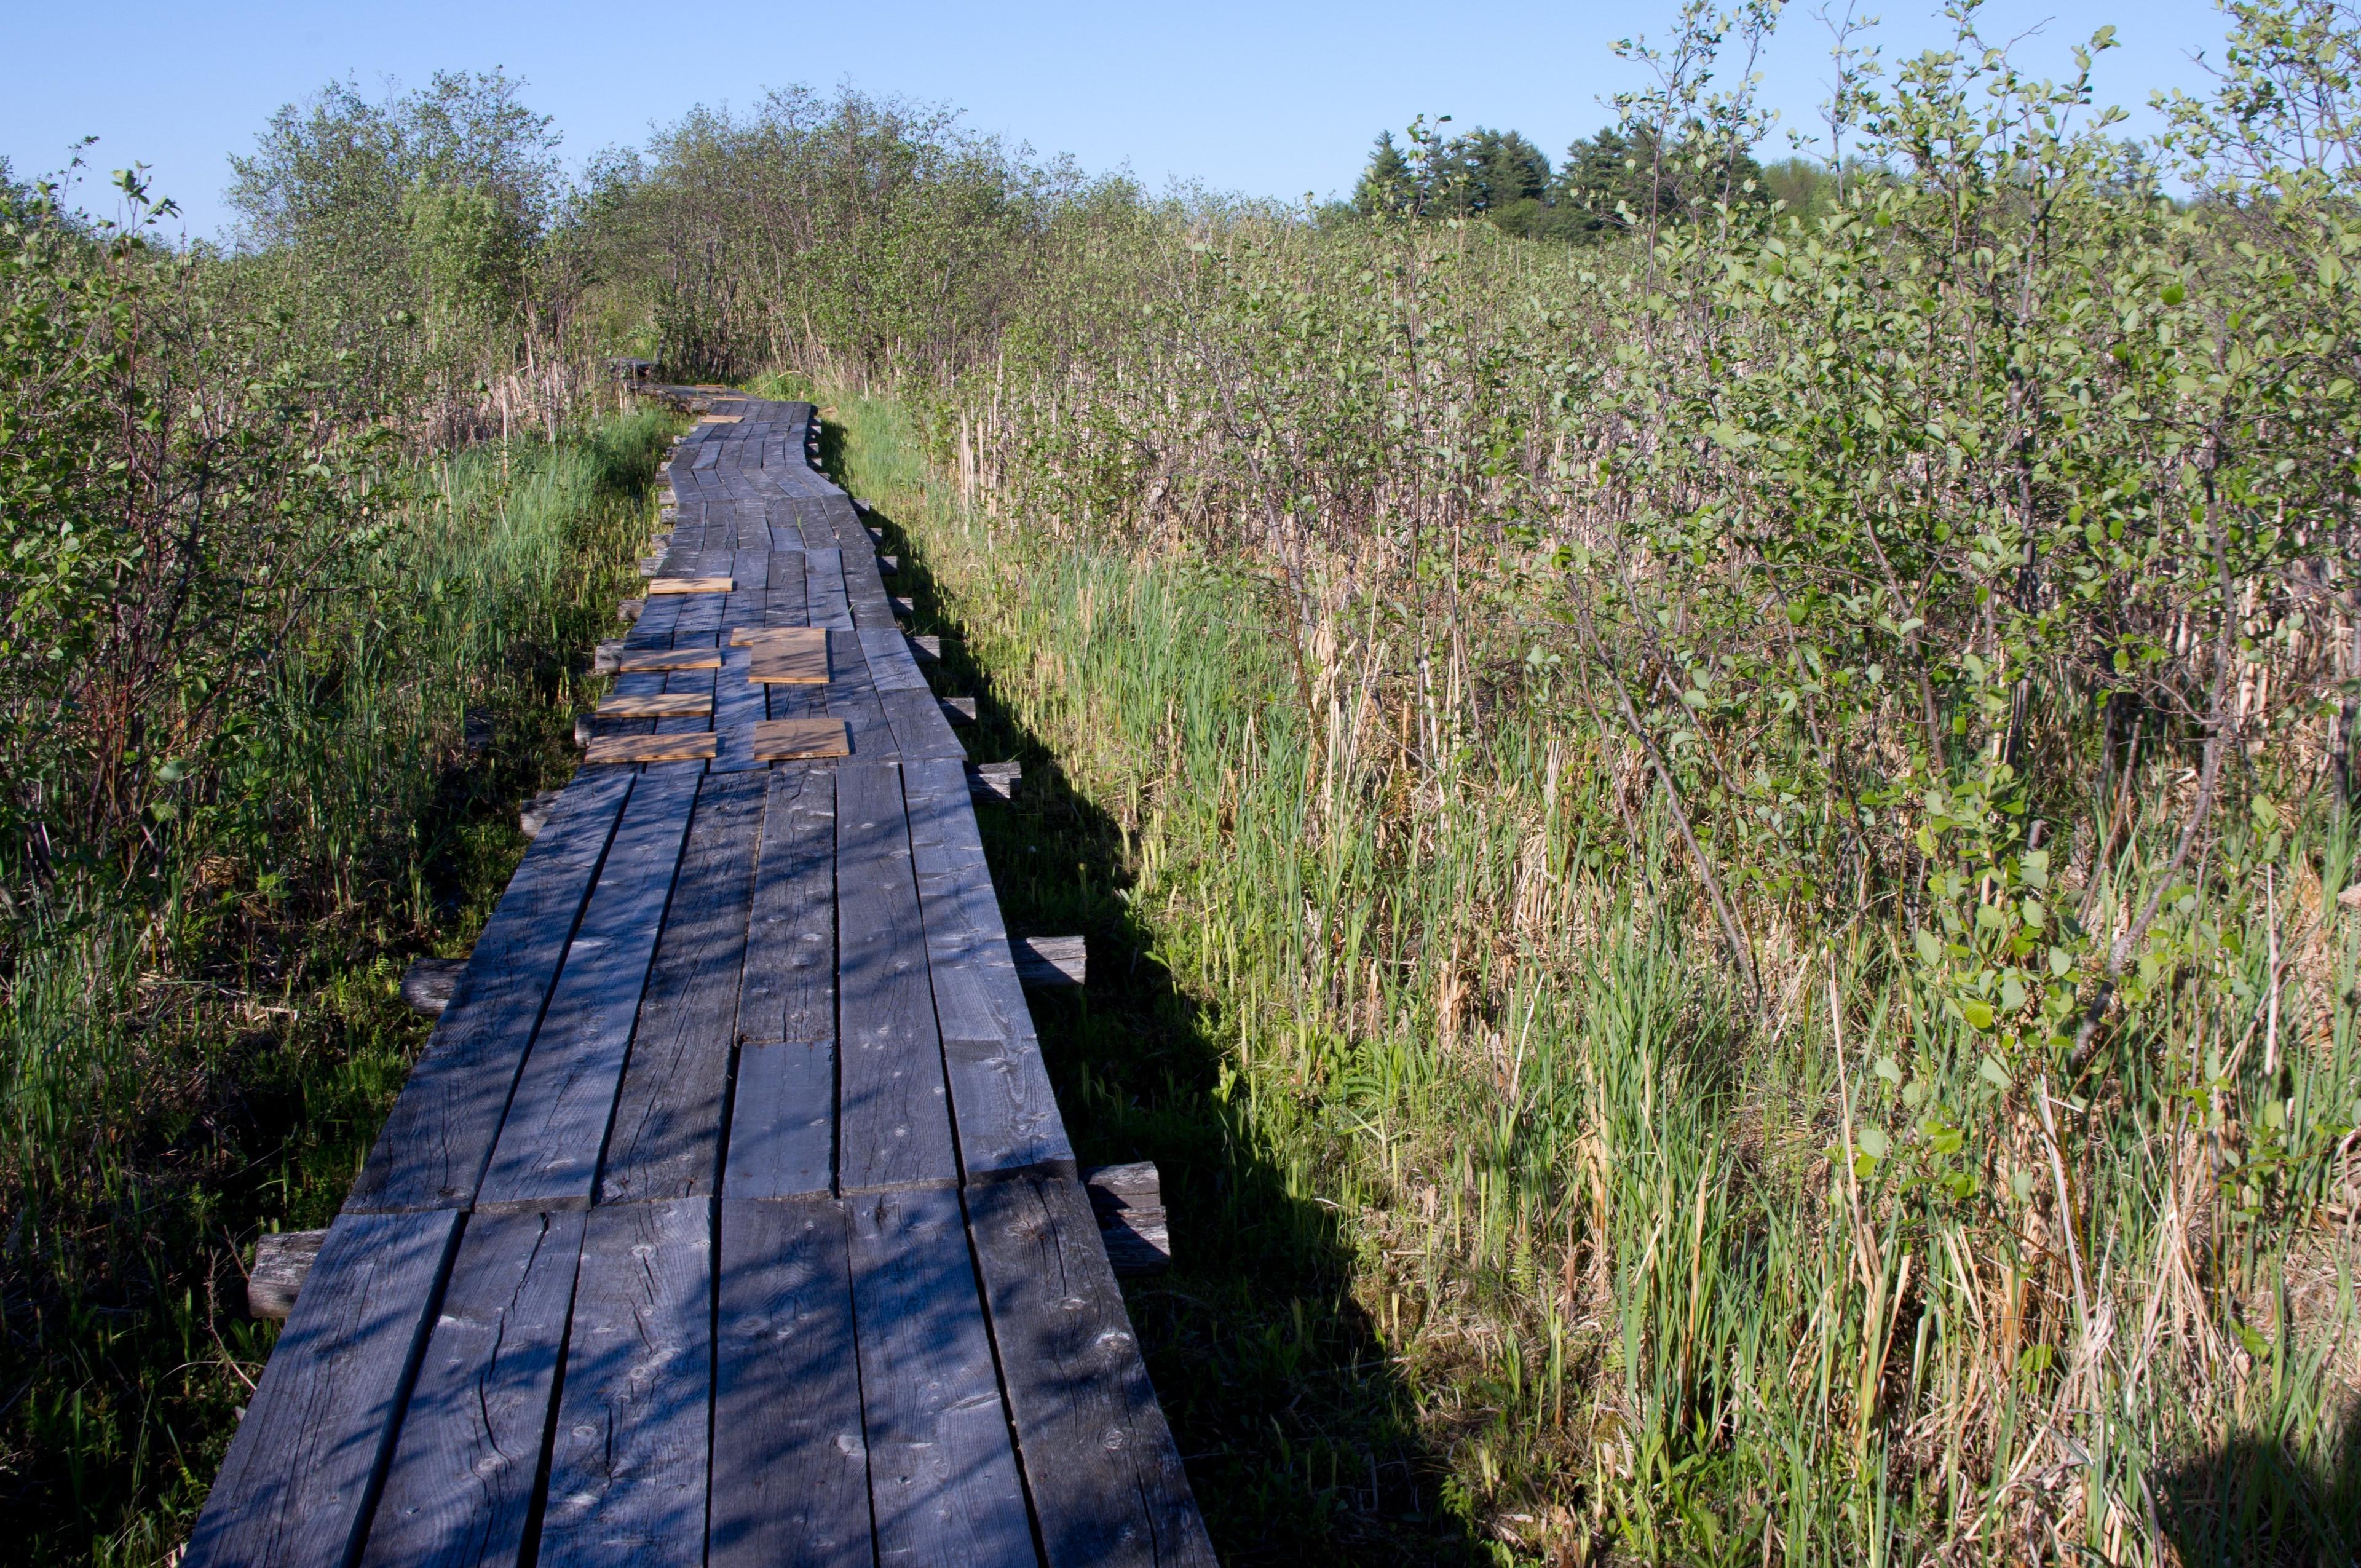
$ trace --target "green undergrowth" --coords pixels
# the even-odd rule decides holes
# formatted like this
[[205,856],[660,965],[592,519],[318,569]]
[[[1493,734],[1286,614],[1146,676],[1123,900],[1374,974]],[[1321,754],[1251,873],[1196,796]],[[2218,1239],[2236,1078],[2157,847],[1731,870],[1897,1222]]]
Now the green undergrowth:
[[[1355,628],[1315,630],[1301,666],[1264,582],[1185,551],[1131,554],[1069,527],[996,523],[964,508],[906,406],[821,389],[829,457],[900,553],[918,630],[947,634],[939,691],[983,698],[971,754],[1025,764],[1017,801],[982,812],[994,874],[1015,932],[1090,938],[1088,988],[1035,1003],[1061,1106],[1085,1161],[1153,1158],[1163,1170],[1177,1265],[1127,1292],[1155,1379],[1224,1561],[1817,1563],[2007,1560],[2184,1563],[2348,1561],[2361,1508],[2361,1401],[2351,1213],[2335,1206],[2335,1168],[2288,1158],[2278,1198],[2249,1179],[2257,1148],[2222,1129],[2276,1126],[2361,1094],[2360,921],[2335,918],[2349,850],[2338,821],[2292,829],[2296,861],[2319,868],[2303,909],[2257,910],[2203,886],[2249,1047],[2273,1064],[2251,1080],[2219,1034],[2224,995],[2194,987],[2157,1022],[2152,1062],[2026,1101],[1991,1075],[1975,1038],[1913,989],[1904,932],[1865,920],[1834,942],[1771,952],[1760,996],[1731,972],[1658,806],[1615,796],[1615,775],[1545,712],[1504,707],[1438,772],[1411,765],[1412,713],[1355,673]],[[2330,1005],[2299,1044],[2260,1000],[2316,965]],[[2190,1059],[2212,1063],[2210,1102],[2173,1088]],[[2008,1136],[1945,1123],[1948,1105],[1980,1107]]]
[[0,1348],[0,1505],[9,1523],[12,1562],[156,1563],[185,1537],[277,1331],[246,1316],[243,1269],[258,1232],[322,1226],[333,1216],[428,1029],[395,995],[399,974],[414,956],[465,954],[523,850],[517,805],[572,771],[571,718],[591,642],[607,632],[649,524],[647,492],[674,422],[649,409],[608,419],[551,444],[522,441],[471,449],[409,475],[401,499],[357,540],[357,586],[291,639],[259,710],[246,714],[201,819],[181,824],[162,902],[148,908],[91,901],[59,914],[54,940],[28,943],[10,983],[0,1084],[0,1182],[6,1190],[5,1337]]
[[[1176,1266],[1126,1290],[1153,1376],[1223,1561],[1238,1564],[1341,1560],[1424,1563],[1486,1561],[1448,1465],[1428,1440],[1422,1398],[1364,1293],[1367,1244],[1339,1202],[1328,1113],[1268,1094],[1276,1080],[1241,1057],[1239,1001],[1256,985],[1254,938],[1237,925],[1177,922],[1172,865],[1153,859],[1181,828],[1149,796],[1136,743],[1200,737],[1163,762],[1198,771],[1208,806],[1221,792],[1221,758],[1279,671],[1250,628],[1196,643],[1186,613],[1071,627],[1085,644],[1145,633],[1124,652],[1137,684],[1122,694],[1070,676],[1058,622],[1113,587],[1115,562],[998,554],[961,528],[902,411],[778,377],[760,385],[770,396],[815,398],[824,405],[823,458],[863,500],[904,564],[894,587],[915,599],[914,631],[946,633],[939,694],[980,696],[980,726],[965,737],[972,758],[1024,764],[1015,802],[979,809],[996,889],[1013,935],[1085,935],[1090,982],[1081,992],[1032,997],[1060,1106],[1083,1163],[1154,1159],[1172,1220]],[[1166,583],[1201,611],[1239,606],[1221,584]],[[1261,1027],[1280,1000],[1266,992],[1247,1004]]]

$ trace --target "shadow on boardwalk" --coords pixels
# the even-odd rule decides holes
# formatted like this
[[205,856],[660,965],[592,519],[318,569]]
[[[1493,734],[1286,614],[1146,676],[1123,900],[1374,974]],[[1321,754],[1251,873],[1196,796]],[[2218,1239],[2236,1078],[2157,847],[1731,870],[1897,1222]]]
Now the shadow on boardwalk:
[[[1216,1095],[1221,1055],[1196,1006],[1147,953],[1148,937],[1123,898],[1128,881],[1120,827],[1067,784],[1049,750],[993,701],[990,679],[949,636],[933,679],[939,695],[980,697],[980,726],[966,736],[976,761],[1021,761],[1025,773],[1013,805],[983,805],[978,815],[994,882],[1012,935],[1085,935],[1089,944],[1089,986],[1080,992],[1036,993],[1031,1003],[1064,1117],[1084,1164],[1149,1158],[1160,1167],[1177,1265],[1168,1276],[1130,1283],[1126,1293],[1160,1399],[1175,1429],[1197,1497],[1225,1563],[1489,1563],[1490,1553],[1442,1503],[1443,1467],[1418,1434],[1412,1396],[1390,1362],[1374,1325],[1349,1295],[1350,1249],[1333,1210],[1288,1194],[1281,1174],[1260,1157],[1236,1111]],[[890,590],[915,600],[914,630],[952,632],[914,542],[882,513],[870,516],[903,563]]]

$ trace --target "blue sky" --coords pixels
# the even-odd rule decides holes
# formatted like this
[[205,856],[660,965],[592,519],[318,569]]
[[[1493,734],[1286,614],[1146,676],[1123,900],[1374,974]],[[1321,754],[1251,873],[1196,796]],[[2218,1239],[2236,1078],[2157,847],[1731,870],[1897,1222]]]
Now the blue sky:
[[[435,70],[504,67],[530,81],[529,102],[557,117],[570,160],[646,133],[697,103],[750,105],[771,85],[842,83],[961,107],[971,127],[1075,157],[1093,172],[1126,168],[1154,187],[1177,180],[1244,193],[1290,198],[1347,192],[1375,134],[1421,113],[1526,132],[1552,154],[1610,117],[1601,102],[1636,81],[1610,49],[1615,38],[1665,29],[1674,7],[1664,0],[1613,5],[1241,4],[1207,0],[1187,6],[1028,4],[780,5],[449,3],[59,5],[48,0],[0,0],[0,36],[16,64],[0,104],[0,149],[21,177],[57,169],[80,136],[103,138],[86,156],[98,173],[139,159],[202,236],[221,226],[227,164],[276,106],[347,75],[374,95],[388,78],[416,85]],[[1983,31],[1996,41],[2039,26],[2023,58],[2052,75],[2070,69],[2070,44],[2113,22],[2125,46],[2102,60],[2102,94],[2136,108],[2153,87],[2202,83],[2191,52],[2219,53],[2222,19],[2208,0],[2147,0],[2142,5],[1991,0]],[[1807,126],[1828,75],[1827,34],[1797,0],[1764,62],[1766,95],[1790,126]],[[1943,33],[1931,4],[1871,3],[1890,60],[1927,46]]]

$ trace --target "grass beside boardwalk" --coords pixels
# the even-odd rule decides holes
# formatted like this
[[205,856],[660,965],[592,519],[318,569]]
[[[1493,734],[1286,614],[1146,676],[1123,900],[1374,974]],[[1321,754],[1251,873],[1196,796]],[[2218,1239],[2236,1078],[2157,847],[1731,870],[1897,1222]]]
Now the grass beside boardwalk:
[[[1201,558],[1119,554],[1067,532],[973,517],[928,456],[907,410],[839,394],[829,452],[902,553],[920,630],[953,632],[942,687],[985,697],[974,756],[1025,762],[1017,804],[985,808],[987,848],[1014,930],[1091,938],[1091,982],[1082,999],[1037,1003],[1061,1102],[1085,1159],[1153,1158],[1164,1168],[1178,1266],[1128,1295],[1224,1560],[1810,1563],[2074,1560],[2165,1564],[2351,1562],[2361,1512],[2361,1332],[2353,1212],[2338,1203],[2345,1150],[2287,1158],[2266,1189],[2242,1136],[2361,1096],[2361,917],[2338,913],[2351,853],[2341,822],[2285,823],[2292,871],[2275,907],[2195,885],[2235,983],[2188,989],[2129,1069],[2027,1106],[1993,1081],[1973,1037],[1926,1004],[1894,950],[1908,935],[1863,922],[1834,945],[1768,952],[1760,1003],[1729,976],[1665,824],[1544,707],[1507,707],[1432,773],[1393,741],[1421,718],[1360,674],[1381,628],[1323,627],[1299,673],[1255,583]],[[1960,1175],[1931,1183],[1888,1149],[1959,1147]],[[1938,1113],[1975,1106],[2015,1138],[1982,1145]],[[2192,1099],[2164,1069],[2194,1060],[2212,1088]],[[2268,1017],[2274,1069],[2247,1073]]]
[[[157,1563],[185,1536],[277,1331],[246,1317],[242,1267],[257,1232],[327,1223],[429,1030],[393,993],[411,958],[465,954],[524,849],[516,806],[572,772],[571,726],[591,641],[609,633],[651,518],[646,495],[674,422],[660,410],[611,417],[559,441],[477,447],[423,471],[369,537],[361,590],[320,612],[289,647],[264,710],[242,716],[244,740],[159,909],[82,908],[12,977],[0,1080],[0,1180],[11,1223],[5,1257],[6,1340],[0,1343],[0,1499],[13,1562]],[[465,745],[468,715],[489,723],[489,747]]]

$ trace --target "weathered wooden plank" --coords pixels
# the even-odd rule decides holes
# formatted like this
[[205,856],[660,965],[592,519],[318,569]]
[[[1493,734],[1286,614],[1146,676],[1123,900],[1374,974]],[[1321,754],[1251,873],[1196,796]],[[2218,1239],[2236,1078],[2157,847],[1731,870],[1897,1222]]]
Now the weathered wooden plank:
[[855,1350],[846,1220],[841,1203],[823,1198],[792,1202],[725,1202],[721,1204],[709,1557],[714,1568],[849,1568],[873,1563],[868,1468]]
[[588,1213],[566,1355],[564,1387],[555,1425],[538,1561],[568,1568],[701,1568],[704,1556],[711,1382],[711,1204],[706,1198],[598,1207]]
[[[595,710],[600,717],[656,718],[710,716],[713,705],[710,689],[702,694],[620,694],[609,696],[598,703]],[[712,669],[713,665],[699,665],[696,669]]]
[[668,646],[677,626],[685,600],[675,597],[651,601],[633,624],[624,640],[627,648],[659,648]]
[[713,772],[761,770],[765,764],[754,747],[758,727],[767,717],[766,688],[750,680],[752,654],[749,649],[735,647],[728,649],[722,668],[717,674],[714,729],[720,740]]
[[936,698],[929,692],[922,689],[885,692],[878,697],[900,754],[906,758],[964,760],[966,752]]
[[579,778],[561,795],[474,947],[469,966],[410,1076],[345,1204],[348,1212],[469,1205],[473,1201],[518,1074],[634,778],[629,773],[607,773]]
[[928,683],[913,654],[906,636],[889,625],[883,629],[862,629],[857,632],[874,689],[881,694],[903,690],[928,691]]
[[397,1440],[383,1492],[369,1526],[362,1567],[507,1568],[516,1563],[526,1533],[549,1424],[583,1236],[582,1214],[477,1215],[466,1225]]
[[258,1237],[252,1266],[247,1277],[247,1303],[250,1317],[282,1321],[289,1317],[328,1232],[322,1230],[268,1233]]
[[708,669],[674,671],[665,676],[665,700],[680,705],[680,712],[658,717],[653,729],[658,735],[710,733],[712,729],[712,711],[719,671]]
[[871,1194],[848,1201],[857,1337],[879,1564],[1009,1565],[1038,1563],[957,1193],[941,1189]]
[[1114,1565],[1212,1568],[1215,1561],[1170,1430],[1155,1397],[1088,1201],[1078,1182],[1060,1177],[999,1182],[967,1193],[974,1241],[1017,1441],[1049,1568]]
[[[767,525],[762,521],[759,501],[750,509],[754,514],[751,521],[742,517],[740,521],[741,542],[734,546],[732,575],[740,589],[766,589],[768,586],[769,555]],[[760,539],[760,543],[747,543]]]
[[837,767],[838,988],[840,1018],[840,1182],[846,1193],[955,1181],[958,1172],[952,1147],[940,1046],[928,980],[928,950],[913,874],[899,768],[847,762]]
[[785,551],[774,550],[769,568],[771,587],[765,623],[774,627],[800,626],[807,624],[807,572],[803,554],[798,548]]
[[812,626],[850,630],[854,625],[846,594],[840,550],[833,546],[806,550],[807,619]]
[[617,735],[594,737],[585,751],[585,764],[605,765],[632,763],[684,762],[712,760],[719,753],[715,737],[710,730],[681,734],[661,735]]
[[869,676],[865,660],[853,632],[839,630],[831,633],[831,677],[828,690],[828,712],[845,720],[851,732],[855,754],[881,762],[900,757],[898,739]]
[[1079,1174],[1097,1223],[1109,1264],[1118,1278],[1161,1272],[1170,1267],[1171,1251],[1168,1212],[1164,1207],[1159,1168],[1151,1162],[1139,1162],[1082,1168]]
[[768,796],[738,1018],[740,1038],[748,1042],[833,1040],[836,1023],[835,961],[835,775],[832,769],[787,766],[768,773]]
[[730,596],[717,593],[689,597],[684,600],[680,619],[675,630],[675,645],[693,634],[697,634],[701,639],[719,630]]
[[344,1568],[357,1547],[425,1336],[435,1288],[447,1267],[460,1217],[455,1209],[422,1212],[340,1215],[331,1229],[217,1474],[181,1562],[192,1568]]
[[1027,989],[1054,989],[1078,987],[1087,983],[1087,944],[1084,937],[1012,937],[1011,952],[1021,984]]
[[1056,1102],[993,891],[962,766],[939,760],[905,762],[904,782],[937,1017],[941,1034],[962,1164],[970,1181],[1030,1170],[1071,1175],[1075,1168],[1072,1148]]
[[844,721],[833,718],[791,718],[761,721],[754,725],[752,744],[753,756],[763,761],[779,761],[843,757],[851,754],[850,731]]
[[616,668],[619,673],[667,672],[681,670],[712,670],[720,668],[720,657],[718,650],[708,648],[626,650],[617,654]]
[[711,1195],[718,1189],[721,1128],[768,778],[757,772],[709,775],[698,795],[678,875],[641,1003],[598,1183],[599,1202]]
[[837,1089],[835,1041],[825,1039],[741,1045],[731,1107],[725,1192],[731,1199],[769,1199],[827,1194],[832,1190]]
[[551,999],[549,1011],[522,1074],[478,1199],[478,1207],[571,1207],[588,1202],[665,903],[680,860],[691,809],[705,774],[669,773],[642,775],[626,810]]

